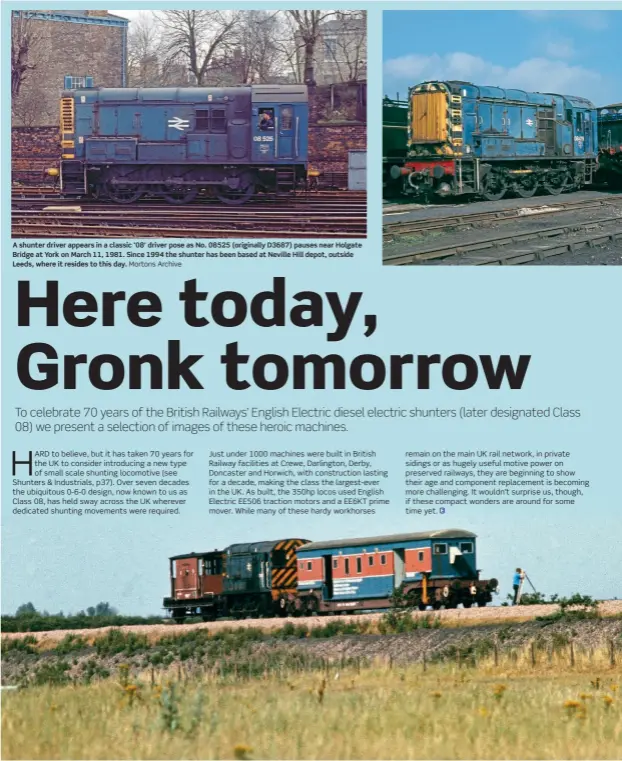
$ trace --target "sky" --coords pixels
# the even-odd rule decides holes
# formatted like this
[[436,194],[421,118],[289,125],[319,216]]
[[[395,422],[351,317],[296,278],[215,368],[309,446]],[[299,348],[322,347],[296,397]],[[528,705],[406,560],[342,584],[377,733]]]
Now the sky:
[[[478,84],[581,96],[586,97],[599,106],[622,101],[622,83],[619,45],[622,38],[622,11],[413,11],[385,11],[383,18],[384,93],[392,97],[406,95],[408,87],[426,80],[460,79]],[[438,30],[433,32],[421,34],[421,30]]]

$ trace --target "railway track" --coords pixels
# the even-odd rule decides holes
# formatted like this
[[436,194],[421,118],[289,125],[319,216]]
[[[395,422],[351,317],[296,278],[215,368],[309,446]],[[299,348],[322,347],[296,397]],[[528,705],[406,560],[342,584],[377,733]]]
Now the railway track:
[[[300,622],[311,628],[322,627],[331,622],[345,620],[341,615],[295,618],[271,618],[236,620],[221,620],[207,623],[185,624],[164,623],[160,624],[144,624],[116,627],[104,627],[95,629],[59,630],[40,632],[28,632],[2,633],[2,639],[11,639],[20,638],[30,634],[40,642],[52,644],[61,640],[68,634],[80,635],[89,640],[104,636],[113,628],[151,636],[155,638],[186,633],[193,629],[206,629],[212,631],[235,628],[261,628],[269,631],[282,628],[286,622]],[[553,614],[559,610],[559,606],[555,604],[508,607],[497,606],[493,607],[462,609],[464,608],[423,612],[415,611],[412,615],[418,618],[429,616],[439,617],[443,625],[451,627],[500,624],[533,620],[538,617]],[[599,612],[604,617],[622,615],[622,600],[610,600],[599,602]],[[367,613],[354,615],[347,620],[358,621],[377,621],[382,617],[383,613]]]
[[404,235],[410,235],[425,234],[442,230],[455,229],[477,225],[498,224],[542,216],[552,215],[563,212],[582,211],[610,206],[617,207],[622,207],[622,197],[612,197],[578,201],[558,202],[541,206],[529,206],[517,208],[494,210],[482,212],[468,212],[431,219],[413,220],[387,223],[383,224],[383,243],[388,243]]
[[79,204],[63,199],[57,201],[38,197],[13,199],[12,218],[12,237],[198,237],[202,238],[273,237],[361,238],[366,236],[366,201],[364,193],[332,193],[326,191],[313,196],[302,196],[282,201],[263,199],[235,208],[205,201],[181,206],[174,206],[154,200],[126,206],[89,200]]
[[487,236],[479,236],[476,240],[447,243],[438,242],[435,246],[418,248],[410,252],[384,256],[384,264],[397,266],[430,264],[459,265],[517,265],[546,259],[569,252],[573,253],[585,247],[594,247],[622,241],[622,216],[612,215],[582,222],[569,222],[559,225],[523,231],[514,230],[505,235],[498,233]]

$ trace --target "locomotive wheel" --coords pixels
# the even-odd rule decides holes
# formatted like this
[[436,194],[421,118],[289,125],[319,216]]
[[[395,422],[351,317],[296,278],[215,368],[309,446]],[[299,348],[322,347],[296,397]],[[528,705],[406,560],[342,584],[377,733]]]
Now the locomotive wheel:
[[106,191],[109,198],[114,202],[120,204],[130,204],[135,202],[143,195],[144,191],[143,187],[139,185],[115,185],[110,182],[106,183]]
[[255,185],[252,183],[243,188],[235,190],[228,188],[219,189],[217,192],[217,198],[222,202],[228,205],[241,205],[247,202],[251,198],[255,191]]
[[482,196],[487,200],[491,201],[500,200],[504,196],[508,189],[506,181],[499,175],[491,172],[485,177],[483,185]]
[[468,609],[472,607],[472,600],[464,600],[463,603],[463,607]]
[[542,186],[545,192],[553,196],[561,194],[566,188],[568,184],[568,175],[564,175],[562,180],[560,183],[552,182],[553,181],[544,182]]
[[176,187],[172,186],[168,187],[164,186],[161,191],[164,198],[168,203],[175,205],[181,205],[192,202],[196,197],[198,193],[198,188],[183,186]]
[[427,609],[427,605],[423,602],[418,604],[418,608],[420,611],[424,611]]
[[535,195],[538,188],[538,182],[534,175],[528,176],[525,184],[519,183],[516,184],[514,189],[518,196],[524,198],[529,198]]

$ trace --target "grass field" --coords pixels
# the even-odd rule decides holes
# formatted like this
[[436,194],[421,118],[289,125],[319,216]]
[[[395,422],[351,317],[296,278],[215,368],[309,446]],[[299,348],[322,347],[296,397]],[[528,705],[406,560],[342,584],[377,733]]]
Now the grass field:
[[341,667],[335,664],[325,670],[270,671],[251,677],[207,675],[185,679],[177,668],[133,673],[123,664],[112,677],[86,685],[38,686],[3,694],[2,729],[2,754],[5,759],[223,759],[326,759],[620,759],[622,749],[621,668],[606,648],[574,655],[570,664],[566,651],[532,662],[534,650],[526,650],[478,659],[476,667],[454,662],[397,666],[385,663]]

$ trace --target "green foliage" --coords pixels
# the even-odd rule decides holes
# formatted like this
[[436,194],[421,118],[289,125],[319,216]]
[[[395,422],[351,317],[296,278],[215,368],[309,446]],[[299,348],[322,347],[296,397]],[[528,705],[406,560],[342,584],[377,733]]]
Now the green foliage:
[[556,598],[555,601],[559,607],[557,611],[548,615],[536,617],[537,621],[547,624],[563,621],[583,620],[588,619],[596,619],[600,618],[600,614],[598,610],[598,601],[593,599],[591,596],[583,595],[577,593],[569,597]]
[[414,617],[409,609],[403,610],[391,610],[383,615],[378,625],[378,629],[381,634],[399,634],[411,632],[420,629],[427,629],[440,628],[442,624],[439,616],[432,616]]
[[31,635],[24,636],[26,637],[11,639],[3,639],[1,645],[1,650],[2,654],[6,654],[10,652],[37,653],[37,641],[35,637]]
[[44,663],[36,670],[30,683],[35,686],[48,685],[61,685],[70,683],[70,677],[68,673],[71,667],[66,661],[54,661],[56,662]]
[[130,632],[124,632],[118,629],[111,629],[105,636],[97,639],[94,646],[99,656],[109,656],[122,653],[128,655],[132,655],[146,650],[149,646],[146,636],[137,634]]
[[[15,616],[1,616],[0,625],[4,632],[34,632],[58,630],[88,629],[113,626],[117,627],[122,626],[144,624],[161,624],[163,619],[156,616],[147,617],[139,616],[124,616],[116,614],[90,615],[82,611],[75,615],[66,616],[61,612],[56,614],[40,613],[29,603],[24,606],[20,606]],[[98,605],[108,605],[106,602]]]
[[68,634],[55,646],[54,650],[56,654],[66,654],[86,649],[88,646],[88,642],[80,635]]

